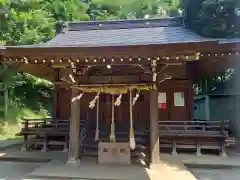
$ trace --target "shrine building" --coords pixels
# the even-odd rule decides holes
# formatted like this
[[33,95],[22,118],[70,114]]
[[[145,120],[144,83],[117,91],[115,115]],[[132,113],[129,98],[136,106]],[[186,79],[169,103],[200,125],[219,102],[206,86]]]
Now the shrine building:
[[[126,20],[116,21],[71,22],[53,39],[45,43],[33,45],[13,46],[7,46],[0,48],[0,62],[20,72],[25,72],[52,82],[55,88],[54,92],[53,113],[52,118],[40,120],[25,120],[22,131],[25,141],[23,150],[29,150],[40,148],[43,152],[56,148],[69,152],[68,163],[78,163],[81,157],[88,156],[97,157],[97,163],[132,164],[144,151],[146,164],[153,166],[159,163],[160,157],[160,149],[168,148],[173,155],[184,149],[192,149],[196,155],[201,155],[205,149],[217,150],[222,156],[226,156],[226,145],[229,141],[227,121],[213,122],[209,120],[199,122],[194,120],[194,112],[193,101],[194,97],[193,84],[203,78],[210,77],[229,68],[233,67],[240,54],[240,40],[234,39],[218,39],[204,38],[185,27],[182,18],[167,18],[163,19]],[[30,142],[30,135],[36,137]]]

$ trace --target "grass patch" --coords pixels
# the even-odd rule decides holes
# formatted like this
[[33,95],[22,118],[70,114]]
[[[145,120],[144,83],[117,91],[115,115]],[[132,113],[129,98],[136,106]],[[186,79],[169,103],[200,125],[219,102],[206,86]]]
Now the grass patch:
[[19,134],[21,127],[19,125],[9,124],[8,125],[4,125],[6,126],[2,129],[2,133],[0,135],[0,140],[15,139],[19,139],[23,137],[17,135],[18,132]]
[[3,116],[4,115],[0,114],[0,120],[1,124],[0,131],[0,140],[13,139],[17,139],[22,137],[17,136],[21,129],[21,121],[23,118],[32,119],[37,119],[51,117],[48,115],[48,111],[44,109],[42,109],[39,111],[34,111],[28,108],[19,108],[12,106],[9,109],[8,117],[7,121],[4,121]]

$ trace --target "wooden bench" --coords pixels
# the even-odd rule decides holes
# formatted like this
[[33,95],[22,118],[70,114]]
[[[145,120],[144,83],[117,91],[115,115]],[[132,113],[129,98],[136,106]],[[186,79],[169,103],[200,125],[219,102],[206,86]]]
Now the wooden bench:
[[[68,145],[70,121],[68,120],[48,119],[25,119],[22,123],[24,126],[21,131],[21,133],[24,137],[24,144],[22,148],[22,151],[27,151],[30,146],[35,145],[42,145],[42,151],[45,152],[48,150],[48,146],[50,145],[55,146],[63,146],[63,151],[68,151]],[[81,129],[83,128],[86,121],[85,120],[81,120]]]
[[[42,151],[45,152],[48,150],[49,145],[56,146],[63,146],[63,150],[66,151],[68,150],[68,144],[69,130],[65,128],[41,128],[36,129],[29,129],[28,131],[24,132],[22,132],[26,135],[34,135],[35,137],[35,141],[32,141],[34,145],[42,145]],[[25,143],[25,145],[26,146],[22,149],[27,151],[28,147],[26,144],[30,145],[27,143]],[[58,138],[61,137],[61,139]],[[57,136],[57,140],[56,138]],[[27,140],[26,142],[28,142]]]
[[201,155],[201,150],[205,149],[209,150],[219,150],[221,156],[226,156],[226,149],[225,151],[226,144],[229,138],[228,133],[228,127],[229,121],[159,121],[159,129],[160,143],[160,147],[172,148],[172,154],[177,154],[177,149],[196,149],[196,155],[199,156]]

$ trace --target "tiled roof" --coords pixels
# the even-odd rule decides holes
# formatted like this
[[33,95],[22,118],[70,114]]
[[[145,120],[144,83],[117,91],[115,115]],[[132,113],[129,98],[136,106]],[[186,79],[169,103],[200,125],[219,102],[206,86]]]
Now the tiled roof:
[[233,43],[240,43],[240,38],[229,38],[227,39],[216,39],[218,40],[220,44]]
[[137,45],[160,44],[180,43],[197,42],[207,41],[208,40],[188,30],[183,27],[152,27],[150,28],[144,28],[122,29],[100,30],[76,31],[67,31],[58,35],[53,39],[46,43],[45,45],[50,46],[64,46],[62,47],[69,46],[85,47],[106,46],[116,46]]
[[44,47],[93,47],[116,46],[144,45],[163,44],[186,43],[193,43],[209,41],[217,41],[221,44],[230,43],[240,43],[240,38],[228,39],[219,39],[205,38],[199,35],[184,27],[183,22],[181,18],[166,18],[162,19],[155,19],[133,20],[107,21],[78,22],[68,23],[67,27],[59,34],[54,38],[46,43],[34,45],[29,45],[17,46],[27,48]]
[[198,35],[189,30],[184,27],[179,19],[157,19],[153,20],[117,21],[94,22],[90,22],[70,23],[67,29],[48,42],[39,46],[54,47],[88,47],[117,46],[138,45],[161,44],[179,43],[200,42],[209,40]]

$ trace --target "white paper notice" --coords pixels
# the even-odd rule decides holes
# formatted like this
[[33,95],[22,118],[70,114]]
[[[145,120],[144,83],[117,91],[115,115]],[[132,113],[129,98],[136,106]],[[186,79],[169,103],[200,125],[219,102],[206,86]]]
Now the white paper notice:
[[182,92],[174,92],[174,106],[184,106],[185,104],[184,97],[184,93]]
[[166,93],[164,92],[159,92],[158,97],[158,103],[166,103]]

